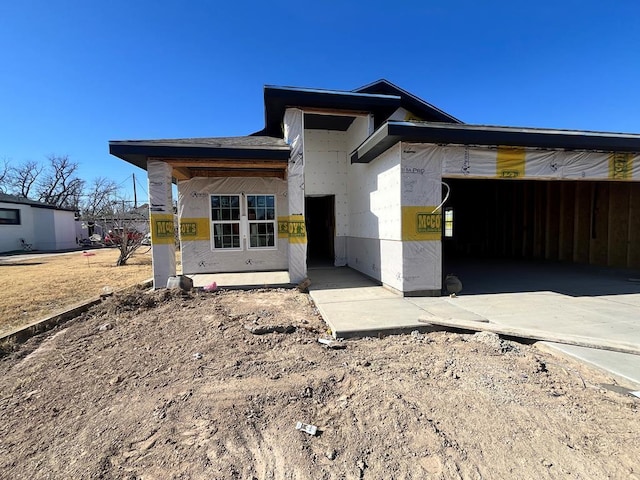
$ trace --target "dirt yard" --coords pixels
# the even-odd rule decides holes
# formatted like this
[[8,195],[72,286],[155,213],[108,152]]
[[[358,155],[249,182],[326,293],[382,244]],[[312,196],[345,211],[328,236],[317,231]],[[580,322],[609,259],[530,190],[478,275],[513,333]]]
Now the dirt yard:
[[0,257],[0,336],[60,311],[70,306],[99,295],[104,287],[108,286],[115,290],[134,285],[151,277],[151,255],[147,246],[137,251],[125,266],[119,267],[115,266],[119,250],[112,248],[86,250],[91,256],[84,256],[82,251],[58,255],[35,254],[26,259],[17,260],[13,256]]
[[[344,349],[327,349],[317,342],[327,329],[307,296],[292,290],[195,293],[184,296],[172,292],[138,293],[112,298],[59,329],[33,339],[0,360],[0,478],[10,479],[503,479],[507,478],[640,479],[640,400],[603,386],[613,380],[578,363],[487,334],[467,335],[440,332],[347,341]],[[319,427],[314,436],[295,429],[298,420]]]

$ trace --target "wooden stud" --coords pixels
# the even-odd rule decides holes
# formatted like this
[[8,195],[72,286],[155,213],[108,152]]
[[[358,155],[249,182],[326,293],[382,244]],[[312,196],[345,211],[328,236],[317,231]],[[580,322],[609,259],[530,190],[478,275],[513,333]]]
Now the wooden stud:
[[608,228],[608,252],[607,265],[617,267],[626,267],[628,255],[629,220],[629,203],[630,193],[629,184],[622,182],[615,182],[610,184],[609,193]]

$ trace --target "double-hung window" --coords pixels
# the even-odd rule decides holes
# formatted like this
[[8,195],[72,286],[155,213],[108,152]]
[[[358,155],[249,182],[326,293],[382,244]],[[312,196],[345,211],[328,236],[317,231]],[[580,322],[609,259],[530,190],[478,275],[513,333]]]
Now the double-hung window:
[[241,245],[240,226],[241,222],[240,213],[240,195],[211,195],[211,210],[213,233],[213,249],[241,249]]
[[247,212],[249,236],[248,248],[271,248],[275,247],[275,199],[273,195],[247,195]]
[[246,195],[226,194],[224,195],[211,195],[212,245],[213,250],[223,249],[228,250],[243,250],[245,246],[249,249],[272,249],[276,247],[276,211],[274,195],[250,194]]

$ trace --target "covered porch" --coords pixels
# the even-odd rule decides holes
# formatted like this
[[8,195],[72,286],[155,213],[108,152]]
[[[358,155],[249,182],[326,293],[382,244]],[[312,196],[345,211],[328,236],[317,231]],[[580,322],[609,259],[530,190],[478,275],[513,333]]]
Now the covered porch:
[[[256,202],[269,200],[273,205],[260,227],[262,239],[277,235],[288,218],[287,184],[290,147],[283,139],[265,136],[119,141],[110,141],[110,153],[148,171],[154,288],[165,288],[168,278],[176,274],[175,257],[176,243],[180,242],[183,273],[189,275],[229,273],[246,270],[283,271],[288,275],[288,242],[271,240],[252,249],[249,240],[251,222],[246,219],[256,218],[255,211],[244,193],[251,192],[255,194],[250,198]],[[238,202],[237,207],[212,206],[217,202],[230,202]],[[177,184],[178,202],[173,198],[172,183]]]

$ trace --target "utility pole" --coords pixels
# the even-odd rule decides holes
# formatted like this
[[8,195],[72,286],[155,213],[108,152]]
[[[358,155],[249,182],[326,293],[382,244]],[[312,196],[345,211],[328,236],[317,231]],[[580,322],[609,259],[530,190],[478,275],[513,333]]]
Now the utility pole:
[[137,197],[136,188],[135,173],[132,174],[133,183],[133,187],[134,203],[134,209],[137,208]]

